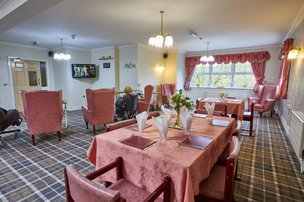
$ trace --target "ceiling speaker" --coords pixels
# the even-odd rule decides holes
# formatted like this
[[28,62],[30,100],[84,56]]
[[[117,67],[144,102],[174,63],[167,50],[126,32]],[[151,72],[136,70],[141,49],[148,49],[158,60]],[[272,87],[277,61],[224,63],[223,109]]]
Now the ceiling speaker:
[[49,57],[53,57],[54,56],[54,52],[52,51],[48,51],[48,55]]
[[168,54],[166,53],[164,53],[163,56],[164,59],[168,58]]

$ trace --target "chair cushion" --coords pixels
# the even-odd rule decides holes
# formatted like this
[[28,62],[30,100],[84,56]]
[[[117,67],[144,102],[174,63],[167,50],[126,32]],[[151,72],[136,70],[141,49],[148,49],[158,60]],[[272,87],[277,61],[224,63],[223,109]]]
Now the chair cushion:
[[[116,190],[120,192],[120,196],[126,199],[127,202],[136,202],[140,199],[143,200],[148,197],[150,193],[147,191],[133,184],[125,179],[120,179],[115,183],[108,187],[109,188],[113,190]],[[158,199],[154,201],[161,202],[163,201],[159,198]]]
[[257,109],[262,109],[264,107],[260,104],[255,104],[254,108]]
[[217,166],[217,165],[213,167],[209,176],[206,180],[202,181],[200,185],[200,195],[202,195],[206,197],[223,201],[224,200],[225,184],[225,180],[226,168],[222,166]]

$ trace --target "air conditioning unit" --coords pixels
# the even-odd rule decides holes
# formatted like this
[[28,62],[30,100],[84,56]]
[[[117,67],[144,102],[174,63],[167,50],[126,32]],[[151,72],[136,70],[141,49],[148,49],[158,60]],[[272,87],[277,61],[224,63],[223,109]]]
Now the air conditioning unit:
[[293,148],[301,165],[301,171],[303,174],[304,168],[304,113],[299,111],[292,111],[290,123],[289,133],[288,135]]

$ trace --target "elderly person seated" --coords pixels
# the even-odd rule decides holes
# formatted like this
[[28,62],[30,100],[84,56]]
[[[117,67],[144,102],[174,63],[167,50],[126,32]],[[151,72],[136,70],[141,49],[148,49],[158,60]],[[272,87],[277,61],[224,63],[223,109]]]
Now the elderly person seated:
[[137,94],[132,94],[133,90],[130,86],[126,86],[124,90],[125,95],[124,95],[121,97],[119,97],[115,104],[116,111],[115,112],[115,120],[118,121],[124,120],[132,118],[136,115],[137,109],[138,98]]

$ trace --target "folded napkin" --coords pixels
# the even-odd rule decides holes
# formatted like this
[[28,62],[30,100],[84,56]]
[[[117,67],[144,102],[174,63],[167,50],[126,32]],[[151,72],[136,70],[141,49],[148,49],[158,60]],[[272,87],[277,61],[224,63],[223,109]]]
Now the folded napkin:
[[139,132],[143,132],[144,131],[145,123],[148,117],[148,113],[145,111],[141,113],[136,115],[136,118]]
[[180,113],[181,118],[182,126],[187,133],[188,131],[191,127],[192,121],[192,112],[191,112],[186,108],[181,108]]
[[168,127],[169,127],[171,118],[169,117],[165,114],[163,115],[162,115],[158,117],[152,117],[155,125],[158,129],[159,130],[161,139],[165,139],[167,137]]
[[204,106],[207,112],[208,116],[206,117],[211,118],[213,117],[214,107],[215,109],[215,103],[214,102],[211,104],[207,103],[206,102]]
[[162,104],[161,109],[161,111],[168,117],[171,119],[173,114],[173,111],[169,109],[165,108]]

